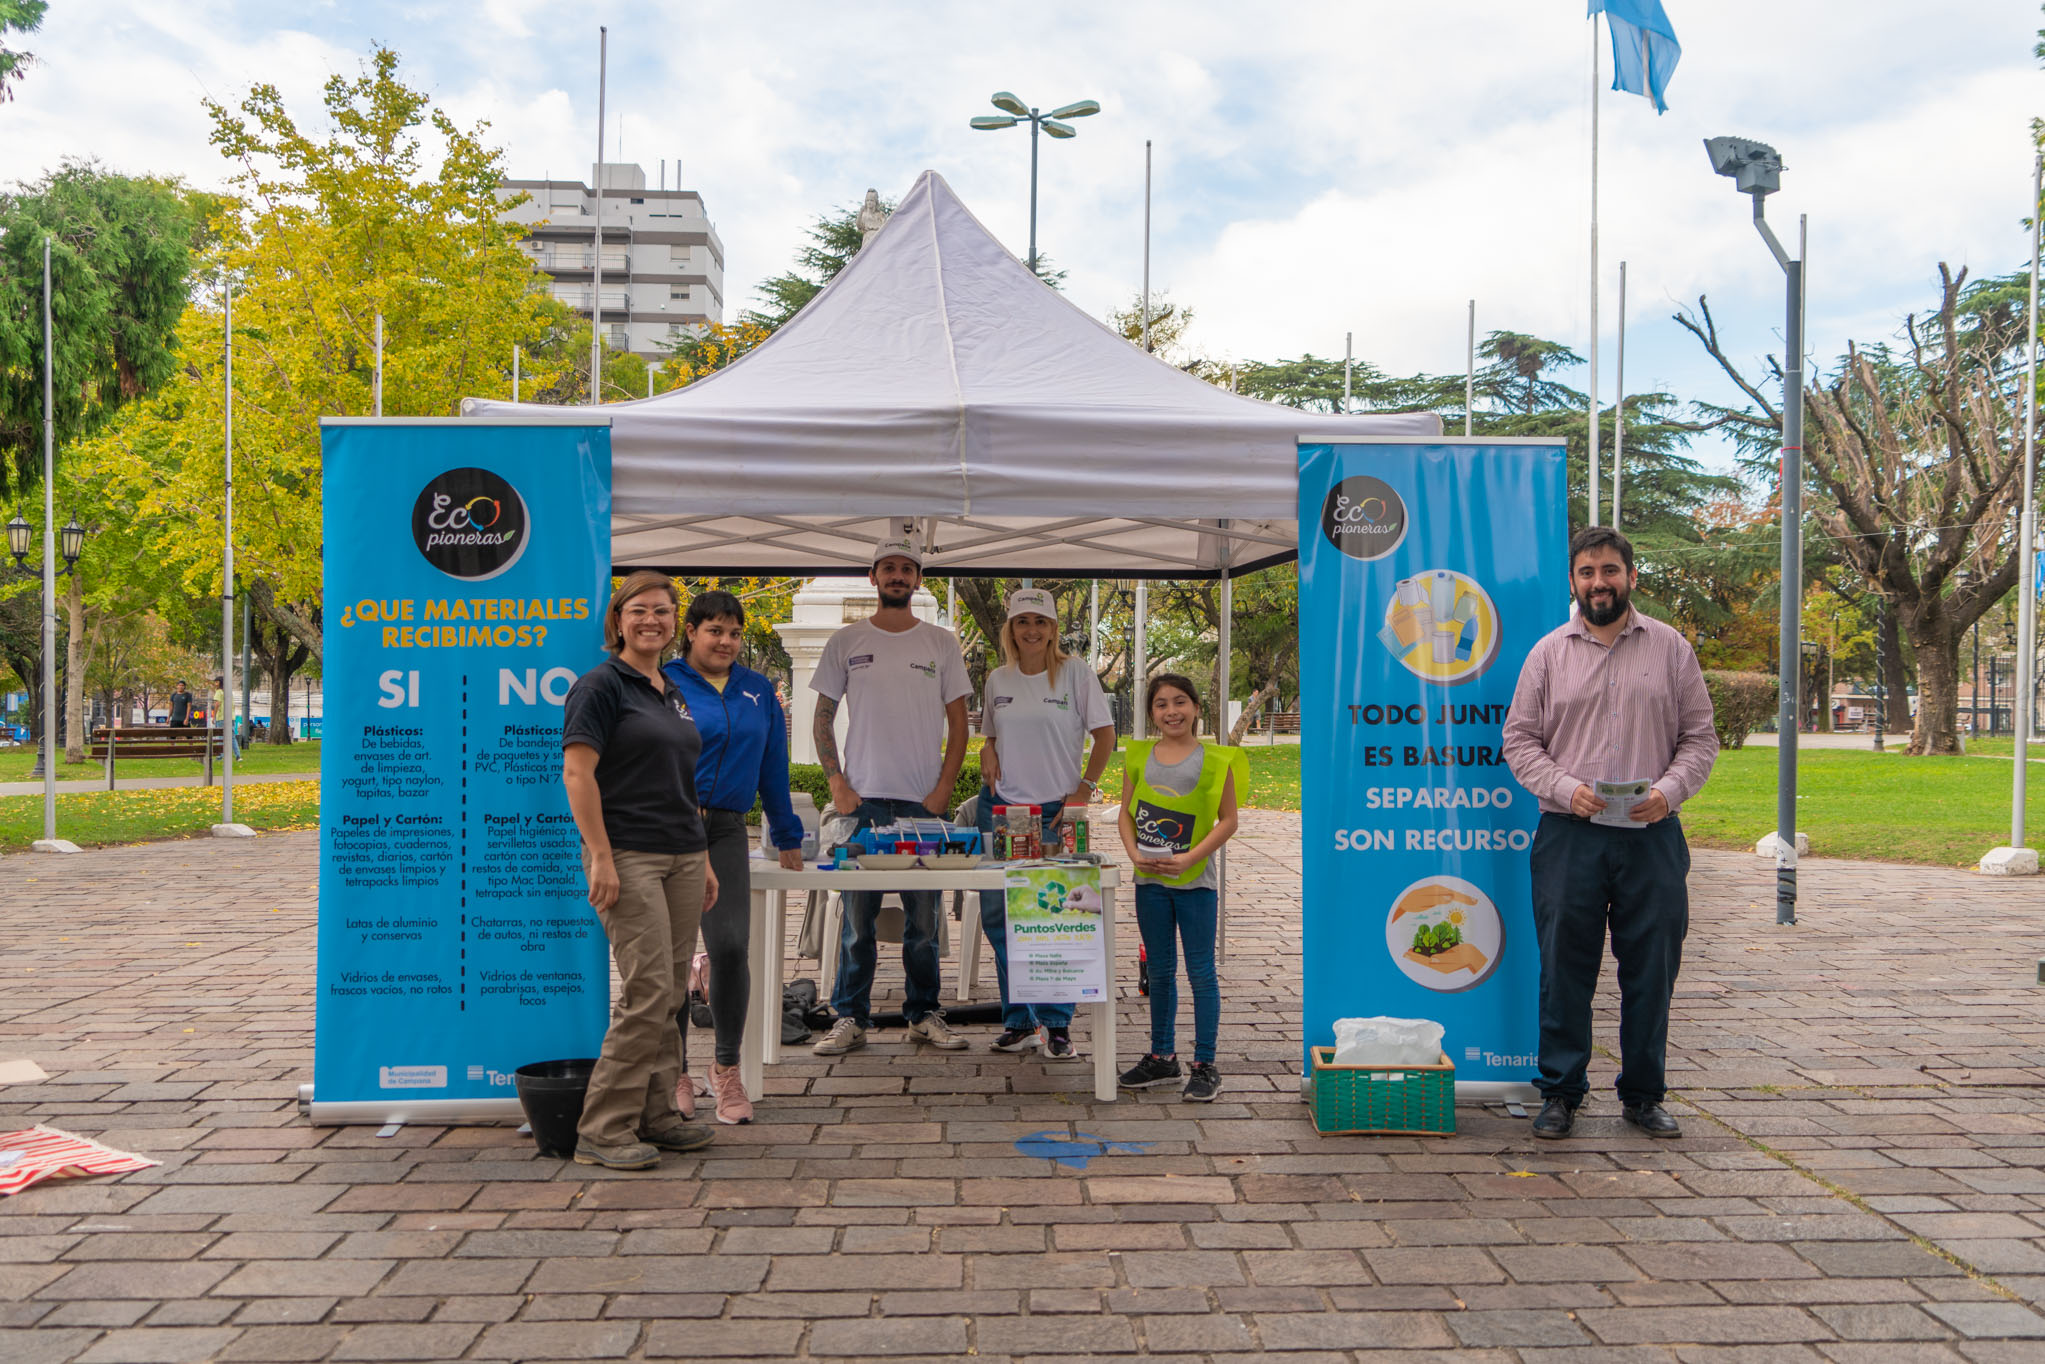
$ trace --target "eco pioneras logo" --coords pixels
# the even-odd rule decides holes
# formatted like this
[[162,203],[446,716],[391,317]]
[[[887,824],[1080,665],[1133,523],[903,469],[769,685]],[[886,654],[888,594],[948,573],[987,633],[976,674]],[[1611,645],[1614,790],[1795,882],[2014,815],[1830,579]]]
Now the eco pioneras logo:
[[474,581],[492,578],[511,568],[523,554],[529,537],[529,512],[521,495],[505,478],[485,468],[466,467],[446,471],[429,482],[418,495],[412,513],[412,535],[422,555],[436,568],[458,579]]
[[1342,479],[1325,497],[1321,517],[1321,530],[1330,543],[1347,555],[1364,560],[1377,560],[1393,552],[1402,542],[1408,526],[1408,511],[1401,495],[1385,481],[1365,474]]

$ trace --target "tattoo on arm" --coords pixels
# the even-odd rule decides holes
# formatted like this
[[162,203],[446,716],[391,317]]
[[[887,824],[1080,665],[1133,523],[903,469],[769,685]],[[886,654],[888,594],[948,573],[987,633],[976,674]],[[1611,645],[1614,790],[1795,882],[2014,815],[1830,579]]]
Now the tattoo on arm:
[[820,763],[828,777],[843,774],[835,734],[835,718],[839,703],[836,699],[820,696],[816,703],[813,727],[813,736]]

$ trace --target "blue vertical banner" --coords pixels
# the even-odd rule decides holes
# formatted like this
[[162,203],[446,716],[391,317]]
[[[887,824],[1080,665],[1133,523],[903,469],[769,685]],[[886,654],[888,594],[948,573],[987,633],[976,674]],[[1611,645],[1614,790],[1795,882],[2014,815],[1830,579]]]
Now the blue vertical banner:
[[573,680],[603,658],[602,622],[610,578],[610,435],[607,425],[502,425],[467,420],[323,423],[324,718],[313,1119],[339,1122],[442,1118],[517,1110],[511,1072],[528,1062],[596,1055],[608,1022],[609,978],[607,938],[586,901],[577,834],[560,781],[562,704]]
[[1299,523],[1301,588],[1303,837],[1303,1045],[1330,1046],[1339,1017],[1396,1016],[1439,1021],[1464,1096],[1514,1096],[1532,1082],[1538,1041],[1538,954],[1532,926],[1529,852],[1539,810],[1505,765],[1501,733],[1521,666],[1534,643],[1567,616],[1565,455],[1557,442],[1360,443],[1300,446]]

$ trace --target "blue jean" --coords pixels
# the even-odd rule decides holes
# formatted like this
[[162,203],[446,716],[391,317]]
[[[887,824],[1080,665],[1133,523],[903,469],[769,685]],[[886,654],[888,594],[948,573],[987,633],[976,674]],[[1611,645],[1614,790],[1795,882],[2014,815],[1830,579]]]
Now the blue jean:
[[[836,981],[831,1002],[835,1015],[870,1026],[870,996],[877,966],[876,921],[885,891],[848,891],[843,894],[843,914]],[[937,944],[937,918],[941,896],[937,891],[897,891],[904,908],[902,959],[906,981],[904,1014],[911,1024],[937,1011],[940,991],[940,957]],[[856,814],[858,828],[889,824],[901,817],[931,818],[929,811],[914,800],[873,799],[863,800]]]
[[1169,1057],[1175,1053],[1178,947],[1183,943],[1188,982],[1194,1004],[1195,1062],[1211,1064],[1215,1059],[1220,1009],[1215,953],[1218,911],[1218,892],[1212,887],[1184,888],[1139,881],[1135,889],[1137,919],[1148,962],[1152,1054]]
[[[980,896],[981,923],[994,957],[1002,1002],[1004,1027],[1010,1030],[1027,1030],[1035,1027],[1062,1028],[1069,1026],[1073,1011],[1071,1003],[1012,1004],[1009,999],[1006,929],[1006,893],[1001,891],[981,891]],[[992,833],[996,795],[984,784],[979,792],[977,826],[985,836]],[[1063,802],[1052,802],[1042,807],[1042,830],[1046,839],[1051,839]]]

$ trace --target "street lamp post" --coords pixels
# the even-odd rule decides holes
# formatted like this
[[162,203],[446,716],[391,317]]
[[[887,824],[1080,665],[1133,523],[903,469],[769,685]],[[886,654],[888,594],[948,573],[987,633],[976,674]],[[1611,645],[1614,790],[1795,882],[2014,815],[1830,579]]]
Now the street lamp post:
[[1003,114],[976,116],[970,120],[970,126],[976,130],[991,131],[1004,129],[1025,121],[1030,125],[1031,143],[1029,241],[1028,266],[1033,275],[1037,270],[1037,234],[1038,140],[1040,130],[1055,138],[1068,139],[1076,136],[1076,130],[1061,120],[1090,116],[1101,111],[1098,101],[1087,99],[1064,105],[1045,114],[1030,106],[1008,91],[999,91],[989,100]]
[[[47,784],[54,782],[54,766],[46,761],[53,735],[52,711],[47,708],[47,701],[54,693],[54,652],[52,648],[46,655],[45,665],[42,670],[46,701],[45,721],[30,779],[43,778]],[[81,553],[87,530],[73,517],[57,532],[56,541],[61,548],[62,564],[48,575],[52,584],[56,578],[72,572]],[[33,548],[34,528],[19,513],[6,524],[8,549],[18,567],[26,568]],[[45,841],[54,840],[54,805],[46,809]],[[47,649],[53,640],[53,636],[45,641]]]
[[1734,179],[1738,190],[1752,198],[1753,223],[1786,276],[1785,363],[1783,381],[1783,437],[1780,468],[1780,496],[1782,525],[1780,567],[1779,738],[1777,824],[1777,924],[1794,924],[1797,893],[1796,807],[1798,691],[1801,586],[1802,380],[1804,273],[1801,230],[1798,258],[1791,258],[1764,219],[1764,197],[1778,189],[1782,162],[1774,147],[1734,136],[1706,139],[1705,147],[1715,173]]

